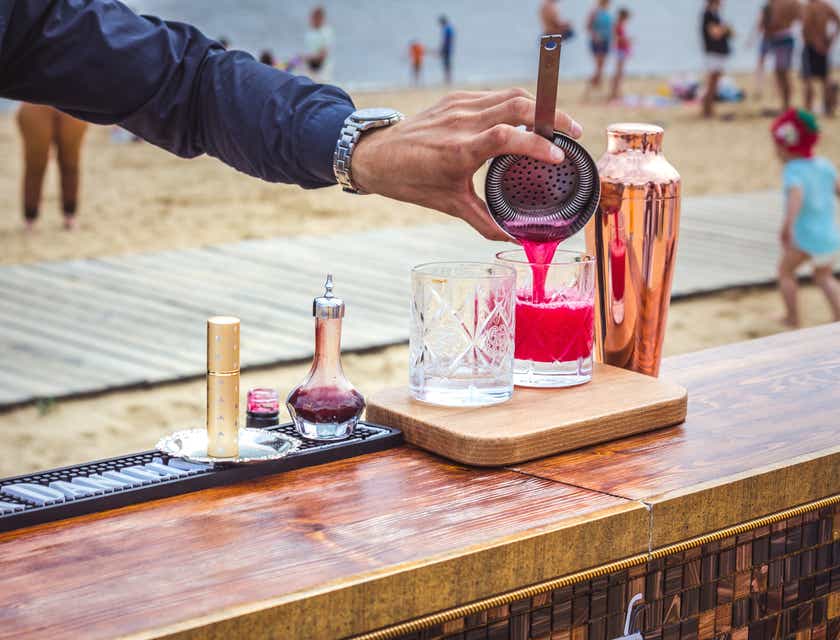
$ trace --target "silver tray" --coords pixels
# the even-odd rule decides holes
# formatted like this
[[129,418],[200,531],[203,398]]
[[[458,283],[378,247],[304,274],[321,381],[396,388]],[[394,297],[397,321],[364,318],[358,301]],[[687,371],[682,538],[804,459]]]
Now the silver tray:
[[193,429],[177,431],[160,439],[156,445],[156,449],[170,456],[184,459],[191,462],[237,465],[256,464],[283,458],[300,448],[302,441],[279,432],[245,428],[239,430],[239,457],[212,457],[207,454],[207,430]]

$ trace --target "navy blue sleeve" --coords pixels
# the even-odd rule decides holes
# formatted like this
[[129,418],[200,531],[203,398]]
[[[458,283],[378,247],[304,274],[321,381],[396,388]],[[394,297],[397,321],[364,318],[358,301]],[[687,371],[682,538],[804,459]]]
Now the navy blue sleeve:
[[354,108],[350,97],[342,90],[268,67],[241,51],[227,51],[192,26],[138,15],[116,0],[0,0],[0,97],[52,105],[83,120],[101,124],[116,123],[154,144],[186,158],[206,153],[246,173],[269,181],[294,183],[309,188],[333,184],[332,155],[344,121]]

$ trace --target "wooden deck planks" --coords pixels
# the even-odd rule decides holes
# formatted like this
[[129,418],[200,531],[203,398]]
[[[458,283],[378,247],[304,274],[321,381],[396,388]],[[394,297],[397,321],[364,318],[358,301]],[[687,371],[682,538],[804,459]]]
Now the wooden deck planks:
[[[6,364],[0,376],[0,406],[30,401],[39,397],[58,397],[201,375],[204,369],[204,321],[210,314],[236,314],[243,320],[243,367],[310,358],[312,346],[311,299],[320,292],[326,272],[331,271],[348,305],[343,344],[348,351],[405,342],[408,332],[408,299],[411,266],[430,261],[488,260],[511,245],[487,242],[462,223],[448,222],[417,227],[379,229],[355,234],[250,240],[232,244],[158,253],[0,267],[0,358]],[[774,280],[778,255],[777,235],[782,200],[775,191],[738,195],[684,199],[674,297],[740,285],[765,283]],[[567,249],[582,250],[581,234],[568,242]]]

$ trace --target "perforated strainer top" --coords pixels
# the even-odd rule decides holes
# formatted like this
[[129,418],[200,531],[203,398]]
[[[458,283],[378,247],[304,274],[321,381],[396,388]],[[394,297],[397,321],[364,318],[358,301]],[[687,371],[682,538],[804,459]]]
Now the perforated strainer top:
[[535,131],[547,137],[565,153],[566,160],[558,165],[541,162],[525,156],[507,155],[496,157],[490,165],[485,184],[485,196],[489,211],[498,225],[507,233],[517,239],[536,241],[564,240],[583,228],[597,207],[600,193],[600,186],[595,162],[582,146],[570,138],[552,129],[557,91],[557,75],[559,67],[560,36],[544,36],[541,41],[540,68],[537,96]]
[[537,241],[564,240],[582,229],[597,208],[600,192],[600,186],[595,162],[582,146],[564,135],[555,133],[554,144],[564,150],[567,160],[556,166],[523,156],[507,155],[495,158],[488,171],[485,186],[485,196],[491,215],[504,231],[515,238]]

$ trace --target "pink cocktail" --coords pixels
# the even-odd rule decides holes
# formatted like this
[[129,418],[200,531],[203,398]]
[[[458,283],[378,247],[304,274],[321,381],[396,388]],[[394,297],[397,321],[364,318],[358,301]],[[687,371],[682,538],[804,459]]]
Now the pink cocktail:
[[594,336],[594,300],[580,300],[576,291],[568,292],[555,292],[549,299],[542,303],[535,303],[530,291],[524,289],[517,292],[516,308],[515,359],[539,362],[564,362],[588,358],[592,355]]
[[539,256],[540,262],[532,262],[535,252],[528,249],[528,257],[522,250],[499,253],[497,257],[500,261],[515,268],[517,275],[514,381],[518,386],[549,387],[566,387],[588,382],[591,378],[594,337],[595,261],[591,256],[565,251]]

